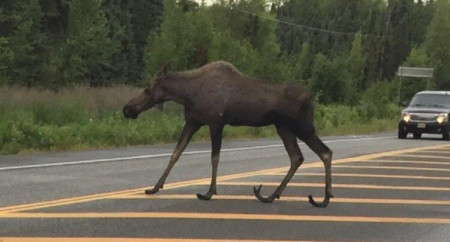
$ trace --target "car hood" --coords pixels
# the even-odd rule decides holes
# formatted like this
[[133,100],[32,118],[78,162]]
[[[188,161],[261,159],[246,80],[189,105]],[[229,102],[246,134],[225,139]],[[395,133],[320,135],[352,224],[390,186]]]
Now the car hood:
[[437,113],[435,114],[444,113],[450,113],[450,108],[445,108],[427,107],[407,107],[407,108],[402,110],[402,112],[419,113]]

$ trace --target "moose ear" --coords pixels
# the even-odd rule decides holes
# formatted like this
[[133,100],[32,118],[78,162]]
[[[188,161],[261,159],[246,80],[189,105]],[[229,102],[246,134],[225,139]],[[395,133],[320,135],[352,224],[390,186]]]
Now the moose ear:
[[161,111],[163,111],[164,105],[163,103],[160,103],[156,105],[156,108]]
[[168,63],[164,65],[162,69],[158,74],[157,76],[159,77],[164,76],[166,76],[168,72],[170,69],[170,63]]
[[166,75],[170,69],[170,63],[166,64],[163,68],[163,74]]

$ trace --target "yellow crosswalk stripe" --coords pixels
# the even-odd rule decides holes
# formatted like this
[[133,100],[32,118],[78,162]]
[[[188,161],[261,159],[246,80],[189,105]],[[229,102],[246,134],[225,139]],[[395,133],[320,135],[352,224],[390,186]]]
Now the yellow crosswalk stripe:
[[415,158],[436,159],[444,159],[450,161],[450,159],[449,155],[443,155],[445,156],[437,155],[424,155],[408,154],[399,154],[394,156],[399,157],[411,157]]
[[[338,198],[340,197],[331,199],[333,203],[347,203],[370,204],[392,204],[415,205],[450,205],[450,200],[436,200],[394,199],[361,198]],[[161,200],[168,200],[172,199],[183,200],[197,200],[196,195],[190,194],[174,194],[152,195],[147,195],[137,194],[135,195],[125,195],[108,198],[111,199],[138,199]],[[255,196],[245,195],[216,195],[211,199],[218,200],[256,200]],[[282,201],[303,202],[307,202],[309,198],[303,197],[282,196],[279,200]]]
[[110,213],[12,213],[3,215],[4,218],[66,218],[112,218],[116,219],[131,218],[142,218],[165,219],[197,219],[220,220],[240,220],[293,221],[329,222],[350,222],[355,223],[359,222],[366,223],[402,223],[425,224],[450,224],[450,219],[444,218],[425,218],[403,217],[374,217],[352,216],[334,216],[312,215],[263,214],[256,214],[220,213],[194,213],[172,212],[144,212],[140,213],[136,212],[114,212]]
[[339,168],[343,168],[362,169],[379,169],[398,170],[410,170],[429,171],[435,171],[446,172],[450,172],[450,169],[444,168],[437,168],[421,167],[417,167],[397,166],[379,166],[353,165],[337,165],[339,166],[334,166],[333,169]]
[[[338,188],[361,189],[374,189],[397,190],[412,190],[433,191],[450,191],[450,187],[435,187],[413,186],[396,186],[380,185],[358,184],[333,184],[333,188]],[[257,186],[261,185],[266,186],[277,186],[281,183],[277,182],[232,182],[228,181],[226,182],[222,182],[217,185],[240,186]],[[294,183],[292,182],[287,185],[290,187],[318,187],[323,188],[325,184],[321,183]],[[209,185],[209,183],[205,183],[202,185]],[[201,185],[203,184],[198,184]]]
[[[374,174],[370,174],[350,173],[341,173],[333,172],[333,177],[350,177],[371,178],[375,178],[402,179],[409,179],[430,180],[441,180],[446,181],[446,180],[450,181],[450,177],[445,177],[423,176],[401,175]],[[295,176],[318,176],[323,177],[325,173],[296,173]],[[285,173],[278,172],[276,173],[269,173],[263,174],[266,176],[284,176],[287,174]]]

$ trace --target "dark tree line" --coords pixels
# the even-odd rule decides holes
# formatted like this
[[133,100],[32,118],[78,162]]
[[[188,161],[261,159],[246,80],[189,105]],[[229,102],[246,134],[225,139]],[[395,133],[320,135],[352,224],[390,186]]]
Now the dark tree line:
[[281,24],[278,33],[281,47],[290,55],[300,53],[302,43],[308,43],[313,53],[322,53],[331,58],[337,58],[348,54],[355,36],[347,33],[360,33],[363,41],[363,52],[367,62],[365,68],[366,85],[373,81],[392,78],[399,65],[404,61],[413,47],[421,45],[425,40],[427,27],[433,16],[434,1],[427,2],[408,0],[391,0],[387,1],[381,0],[340,1],[328,0],[322,1],[310,0],[291,0],[276,9],[277,18],[285,21],[333,31],[322,31],[306,29],[290,25]]
[[[3,0],[0,3],[0,83],[57,88],[78,83],[88,83],[93,86],[100,86],[116,84],[144,84],[166,64],[177,70],[194,68],[214,60],[223,59],[230,61],[247,74],[279,82],[300,82],[307,85],[317,93],[319,101],[326,103],[338,102],[352,104],[359,99],[359,93],[380,82],[385,86],[395,86],[395,72],[400,65],[435,67],[436,77],[432,82],[436,88],[450,88],[450,51],[448,45],[450,41],[450,0],[360,0],[356,1],[346,0],[220,0],[211,6],[189,0]],[[412,90],[423,88],[417,82],[411,82]]]
[[135,83],[139,78],[144,66],[143,58],[149,35],[157,30],[162,20],[163,5],[162,0],[16,0],[1,0],[0,5],[0,80],[9,84],[16,84],[30,86],[40,86],[56,88],[74,83],[86,82],[93,86],[108,85],[115,83]]

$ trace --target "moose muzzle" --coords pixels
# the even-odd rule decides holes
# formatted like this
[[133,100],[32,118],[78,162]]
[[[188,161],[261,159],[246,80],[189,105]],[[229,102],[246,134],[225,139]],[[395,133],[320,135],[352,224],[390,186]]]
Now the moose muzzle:
[[122,110],[125,117],[126,118],[136,119],[138,117],[139,113],[134,110],[133,109],[131,106],[127,105],[123,107],[123,110]]

